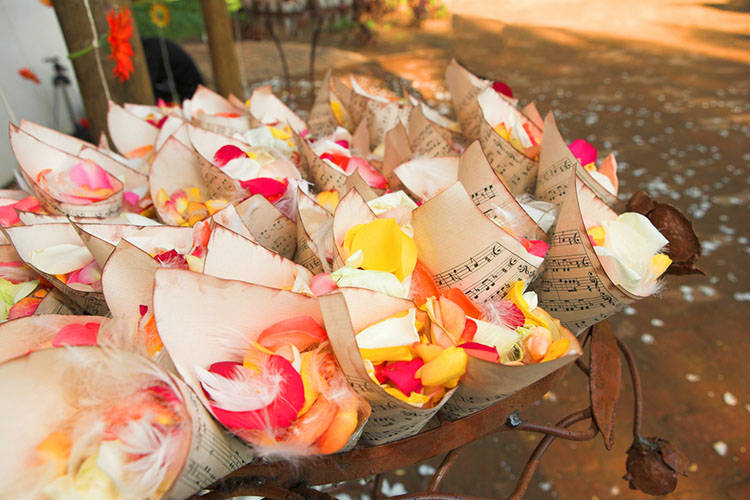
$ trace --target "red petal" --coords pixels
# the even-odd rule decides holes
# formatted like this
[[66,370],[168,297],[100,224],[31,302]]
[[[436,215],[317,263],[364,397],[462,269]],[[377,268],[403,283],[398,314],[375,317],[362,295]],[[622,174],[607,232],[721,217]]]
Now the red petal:
[[461,307],[465,314],[470,317],[477,319],[482,319],[483,315],[482,311],[458,288],[451,288],[442,292],[440,295],[449,299],[460,307]]
[[60,347],[64,345],[79,346],[86,346],[97,345],[97,340],[100,324],[95,322],[90,322],[83,324],[77,323],[67,325],[61,328],[53,339],[52,344],[55,347]]
[[[287,360],[280,356],[273,355],[269,357],[268,361],[263,369],[277,373],[280,377],[280,390],[276,398],[265,408],[257,410],[242,412],[234,412],[221,409],[211,405],[211,409],[218,420],[229,428],[240,429],[264,429],[268,427],[275,429],[289,426],[296,419],[297,415],[304,404],[304,386],[300,375]],[[219,362],[210,366],[209,371],[228,378],[232,376],[240,363],[230,362]]]
[[225,166],[228,162],[232,160],[240,157],[245,156],[245,152],[239,148],[233,145],[225,145],[220,148],[215,152],[214,157],[214,164],[219,167]]
[[25,211],[37,211],[40,207],[40,203],[34,196],[30,196],[16,202],[13,206],[18,210]]
[[341,168],[345,170],[346,165],[349,161],[350,157],[342,154],[334,153],[324,153],[320,155],[320,159],[326,160],[326,159],[330,161]]
[[8,320],[10,320],[33,315],[42,299],[33,297],[25,297],[11,307],[8,312]]
[[499,360],[499,355],[496,348],[482,344],[473,342],[468,342],[458,346],[464,349],[467,354],[476,358],[497,363]]
[[170,268],[183,269],[187,270],[189,267],[187,262],[184,256],[180,254],[174,249],[173,249],[166,252],[164,252],[155,256],[154,259],[165,267]]
[[286,191],[288,184],[288,180],[279,181],[272,178],[261,177],[245,181],[239,181],[242,188],[247,190],[252,195],[260,194],[265,197],[268,201],[273,202],[280,198]]
[[414,376],[417,370],[424,365],[424,360],[417,358],[411,361],[399,361],[387,363],[383,372],[383,376],[408,397],[413,392],[419,392],[422,388],[422,382]]
[[549,249],[549,245],[545,242],[541,240],[529,240],[530,246],[528,250],[530,254],[540,257],[544,257]]
[[336,144],[346,149],[349,149],[350,146],[348,141],[344,140],[339,140],[335,141]]
[[476,322],[472,319],[467,317],[464,329],[458,342],[469,342],[473,341],[475,335],[478,328]]
[[280,321],[265,329],[257,339],[257,343],[270,350],[274,351],[285,344],[291,343],[301,351],[303,351],[312,345],[323,342],[328,339],[326,330],[319,325],[311,316],[299,316],[286,320]]
[[597,150],[591,144],[586,141],[581,139],[577,139],[570,144],[569,149],[573,154],[584,166],[596,162],[597,156]]
[[15,203],[10,205],[0,206],[0,225],[4,227],[10,227],[20,223],[21,222],[15,209],[14,210]]
[[370,186],[377,189],[386,189],[388,186],[387,181],[384,176],[364,159],[356,156],[350,158],[345,170],[347,173],[351,173],[356,168],[360,175],[367,183]]
[[492,85],[493,90],[502,95],[512,98],[513,94],[512,90],[506,83],[498,81],[494,81]]
[[141,304],[140,306],[139,304],[139,312],[141,317],[145,316],[147,314],[149,307],[146,305]]

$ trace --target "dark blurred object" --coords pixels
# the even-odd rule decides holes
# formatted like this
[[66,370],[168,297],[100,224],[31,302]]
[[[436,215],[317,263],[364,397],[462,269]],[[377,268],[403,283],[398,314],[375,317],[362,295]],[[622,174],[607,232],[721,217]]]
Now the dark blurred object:
[[645,215],[664,236],[669,240],[668,255],[672,259],[672,263],[666,272],[670,274],[682,275],[689,274],[706,274],[696,267],[696,263],[701,254],[700,242],[693,229],[691,221],[676,208],[671,205],[660,203],[653,200],[645,191],[641,190],[633,194],[626,207],[627,211],[639,213]]
[[54,89],[53,106],[53,128],[60,130],[61,124],[59,115],[60,109],[60,101],[62,100],[70,120],[74,127],[73,136],[85,141],[93,142],[93,138],[90,132],[89,126],[86,118],[77,119],[73,109],[72,103],[68,92],[71,82],[66,73],[67,69],[62,65],[57,57],[49,57],[44,59],[44,61],[53,65],[53,74],[52,81]]
[[677,485],[677,474],[686,476],[689,460],[678,450],[667,441],[656,437],[636,438],[627,453],[626,469],[627,473],[623,478],[629,481],[630,489],[636,489],[651,495],[665,495],[674,491]]
[[[191,97],[199,84],[203,85],[204,81],[193,60],[179,45],[164,38],[167,54],[167,59],[173,75],[177,94],[181,101]],[[143,38],[142,43],[155,98],[169,102],[173,101],[165,65],[165,61],[158,37]]]

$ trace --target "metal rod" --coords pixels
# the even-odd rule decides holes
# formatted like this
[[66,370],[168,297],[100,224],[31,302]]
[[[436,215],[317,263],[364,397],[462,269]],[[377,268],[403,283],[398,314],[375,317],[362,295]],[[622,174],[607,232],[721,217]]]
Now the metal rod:
[[291,94],[291,85],[289,69],[285,53],[281,42],[274,30],[271,18],[269,16],[266,20],[266,27],[277,49],[282,66],[282,71],[284,75],[285,85],[287,95]]
[[383,482],[385,478],[385,473],[380,473],[375,476],[372,489],[372,496],[373,500],[377,499],[382,498],[382,488]]
[[434,474],[427,491],[431,493],[435,492],[439,489],[440,485],[447,474],[465,449],[467,445],[465,445],[450,451],[444,458],[440,465]]
[[[510,500],[516,500],[521,499],[527,490],[530,481],[534,473],[540,462],[541,458],[549,446],[554,440],[556,436],[550,435],[546,435],[539,443],[533,452],[526,465],[520,477],[515,489],[507,499]],[[583,420],[590,418],[592,414],[590,407],[567,416],[556,424],[560,427],[567,427]],[[596,429],[591,437],[592,439],[596,434]]]
[[641,427],[643,416],[643,400],[641,380],[637,366],[630,350],[620,339],[616,337],[618,346],[624,357],[627,365],[630,372],[633,389],[634,401],[634,407],[633,430],[634,437],[641,438]]

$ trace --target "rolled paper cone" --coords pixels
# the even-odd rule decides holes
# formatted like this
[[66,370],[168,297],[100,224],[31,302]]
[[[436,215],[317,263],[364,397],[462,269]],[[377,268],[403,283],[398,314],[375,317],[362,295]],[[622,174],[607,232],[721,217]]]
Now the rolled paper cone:
[[308,118],[309,126],[310,127],[309,136],[315,138],[325,137],[333,134],[339,123],[331,107],[331,94],[330,89],[331,81],[331,69],[329,68],[324,77],[320,87],[315,95],[315,99]]
[[245,102],[244,102],[239,98],[232,93],[230,93],[227,97],[227,101],[232,105],[238,108],[242,109],[246,108]]
[[390,395],[368,376],[356,342],[356,334],[371,325],[413,307],[413,302],[404,299],[400,299],[369,290],[354,288],[342,288],[335,292],[318,297],[331,344],[340,366],[350,383],[356,391],[366,398],[371,407],[370,417],[362,433],[362,440],[368,444],[377,445],[384,444],[417,434],[449,399],[454,391],[449,391],[437,405],[427,409],[417,408]]
[[71,222],[79,222],[87,224],[110,223],[121,223],[123,219],[114,216],[105,218],[89,217],[70,217],[62,215],[55,215],[39,214],[34,212],[30,212],[17,210],[18,216],[23,225],[50,224],[67,224]]
[[[527,192],[533,192],[536,184],[539,161],[530,158],[512,146],[510,142],[500,136],[486,118],[492,110],[482,109],[480,104],[480,126],[479,141],[488,161],[499,177],[502,178],[514,196]],[[535,128],[535,124],[514,107],[512,103],[498,95],[493,89],[488,88],[482,91],[493,97],[489,105],[507,108],[510,112],[518,114],[521,121]],[[540,136],[541,131],[537,131]]]
[[583,167],[580,162],[573,154],[564,140],[557,127],[554,116],[551,112],[546,115],[544,128],[545,132],[541,147],[536,193],[537,199],[560,205],[566,198],[567,190],[570,185],[569,172],[572,168],[584,184],[609,206],[614,206],[618,199],[598,183]]
[[[220,95],[200,84],[189,101],[190,112],[192,121],[200,127],[215,132],[231,136],[235,132],[242,133],[257,125],[257,121],[252,118],[244,106],[236,106]],[[220,114],[237,116],[220,116]]]
[[406,99],[412,106],[419,107],[423,115],[430,123],[434,125],[443,138],[450,143],[456,138],[460,137],[461,133],[461,129],[459,123],[444,116],[434,109],[429,107],[426,103],[413,96],[404,88],[403,92]]
[[334,190],[342,192],[345,188],[347,176],[344,172],[334,168],[328,164],[315,154],[307,140],[295,133],[293,136],[300,154],[300,170],[305,173],[305,178],[314,184],[315,188],[319,190]]
[[123,191],[137,191],[148,187],[148,176],[134,169],[129,166],[114,159],[108,155],[103,153],[99,150],[92,147],[86,146],[81,149],[78,157],[92,161],[100,166],[110,174],[123,182]]
[[301,133],[308,128],[307,124],[295,113],[273,94],[271,86],[262,86],[254,89],[249,100],[249,112],[259,123],[277,126],[279,123],[283,129],[283,125],[287,125],[297,133]]
[[238,213],[234,205],[228,205],[228,206],[217,212],[211,217],[212,227],[221,226],[226,228],[254,242],[256,241],[255,237],[251,234],[249,229]]
[[97,145],[99,149],[107,151],[111,151],[111,147],[109,143],[109,141],[107,137],[106,132],[102,131],[101,130],[99,141]]
[[421,106],[412,106],[408,118],[408,126],[407,130],[411,146],[416,157],[434,157],[449,156],[455,153],[451,147],[450,140],[443,135],[435,124],[427,119],[422,110]]
[[69,301],[65,296],[55,289],[50,289],[47,294],[38,305],[33,315],[51,315],[55,314],[64,315],[70,315],[76,312],[82,312]]
[[[559,323],[552,328],[553,340],[566,337],[570,342],[570,347],[565,355],[553,360],[549,361],[518,366],[510,366],[498,363],[494,363],[469,356],[466,371],[454,395],[440,411],[450,419],[458,419],[482,410],[512,394],[532,384],[553,372],[571,363],[581,355],[582,350],[578,341],[567,329],[559,327]],[[543,314],[549,324],[554,325],[553,320],[548,314]],[[539,309],[535,309],[535,314],[539,313]]]
[[37,176],[45,170],[51,170],[52,174],[72,167],[83,160],[38,140],[15,126],[9,123],[10,143],[14,154],[19,164],[21,173],[32,191],[47,212],[54,214],[62,214],[72,216],[95,217],[105,217],[118,214],[122,204],[122,198],[123,184],[110,174],[106,174],[113,188],[113,193],[103,200],[84,204],[75,204],[57,199],[48,191],[36,182]]
[[239,139],[215,132],[210,131],[190,124],[187,128],[189,139],[193,147],[200,155],[204,159],[209,163],[214,164],[215,155],[218,150],[227,145],[234,146],[244,151],[250,150],[250,145]]
[[403,123],[407,123],[411,108],[410,106],[401,106],[397,103],[385,103],[374,101],[368,101],[367,116],[370,132],[370,150],[384,142],[386,132],[396,126],[399,122]]
[[350,228],[357,224],[365,224],[374,220],[377,218],[360,194],[355,190],[351,190],[340,200],[335,210],[333,218],[332,233],[334,245],[334,261],[333,270],[337,269],[343,266],[345,261],[348,256],[343,256],[343,246],[346,235]]
[[93,256],[99,266],[103,268],[107,260],[121,239],[134,234],[138,232],[143,226],[120,224],[102,224],[80,223],[71,222],[74,228],[83,242],[87,247]]
[[333,89],[333,93],[339,98],[345,110],[346,109],[352,120],[352,126],[356,127],[365,116],[367,108],[367,100],[362,96],[357,95],[353,90],[344,83],[342,79],[335,78],[332,79]]
[[525,106],[521,109],[521,113],[526,117],[540,130],[544,130],[544,121],[534,102],[530,102]]
[[[207,369],[214,363],[222,361],[241,361],[250,344],[257,339],[261,332],[277,322],[302,316],[309,316],[319,324],[324,325],[317,299],[300,294],[236,281],[226,280],[175,269],[160,269],[155,275],[154,302],[157,326],[166,347],[173,359],[179,373],[206,408],[211,408],[195,371],[198,367]],[[358,435],[369,414],[366,408],[362,408],[357,430],[353,435]]]
[[180,189],[198,188],[202,200],[210,199],[212,194],[209,185],[204,181],[203,172],[209,166],[193,149],[186,146],[174,137],[170,137],[156,155],[153,162],[149,178],[149,191],[155,207],[158,218],[166,224],[178,225],[177,221],[157,202],[159,190],[163,189],[168,196]]
[[2,229],[24,263],[43,277],[70,300],[75,306],[91,314],[104,316],[109,312],[102,292],[86,291],[79,289],[77,282],[70,285],[64,283],[54,276],[41,271],[31,264],[33,250],[41,250],[56,245],[62,244],[85,245],[82,241],[71,224],[40,224],[31,226],[20,226]]
[[360,122],[352,134],[351,150],[353,154],[372,161],[370,145],[370,134],[369,119],[366,115]]
[[398,124],[387,132],[384,139],[384,157],[382,169],[382,173],[393,190],[402,185],[394,172],[395,168],[413,158],[414,154],[411,148],[408,133],[403,124],[399,122]]
[[180,117],[168,116],[161,127],[155,142],[155,150],[158,151],[164,144],[168,138],[173,136],[178,140],[187,146],[192,146],[188,133],[188,123]]
[[109,318],[101,316],[65,315],[57,314],[48,314],[36,315],[15,319],[0,324],[0,363],[26,354],[35,350],[52,347],[52,342],[56,335],[65,326],[75,324],[97,323],[101,326],[108,322]]
[[[163,481],[149,491],[130,492],[144,498],[185,498],[250,461],[252,456],[249,448],[219,428],[184,384],[149,361],[135,354],[122,351],[80,346],[68,348],[45,349],[3,363],[0,367],[4,383],[0,389],[4,403],[0,409],[3,424],[0,428],[3,442],[11,445],[0,459],[0,487],[3,497],[38,497],[43,486],[40,482],[50,472],[48,467],[37,468],[30,464],[38,463],[39,457],[36,447],[51,433],[65,428],[71,419],[88,418],[94,423],[105,418],[104,412],[113,410],[112,404],[122,405],[128,396],[151,386],[167,387],[178,399],[176,412],[187,424],[177,437],[179,441],[170,457]],[[83,415],[75,413],[82,406],[91,408]],[[119,484],[126,489],[135,488],[135,482]],[[102,408],[101,414],[93,413],[96,405]]]
[[519,204],[500,178],[496,174],[487,160],[478,141],[474,141],[462,154],[459,162],[458,179],[462,184],[478,209],[489,217],[497,208],[507,213],[512,224],[512,229],[515,233],[528,239],[548,241],[548,236],[534,221]]
[[232,279],[284,290],[292,290],[296,283],[309,285],[313,276],[307,269],[223,227],[217,226],[213,230],[209,239],[203,272],[205,274],[225,279]]
[[145,120],[126,110],[122,107],[111,101],[108,103],[107,122],[107,126],[111,137],[114,144],[119,153],[127,157],[132,152],[149,145],[153,146],[159,133],[159,129]]
[[510,285],[519,280],[529,283],[535,278],[539,265],[534,264],[536,257],[529,255],[522,244],[485,216],[475,205],[461,184],[457,183],[414,210],[412,217],[412,223],[419,259],[432,273],[438,289],[458,287],[474,302],[481,304],[502,299]]
[[254,238],[262,246],[279,254],[288,259],[293,258],[296,248],[296,223],[283,214],[263,196],[259,193],[236,205],[236,210]]
[[174,106],[170,107],[164,106],[139,104],[135,103],[127,103],[127,102],[122,105],[125,110],[143,120],[144,120],[149,116],[173,116],[182,117],[182,109],[178,106]]
[[481,111],[476,97],[486,88],[490,87],[490,82],[477,77],[461,66],[456,60],[452,59],[446,69],[445,80],[451,95],[451,100],[464,136],[471,141],[479,140],[480,130]]
[[333,218],[331,214],[300,189],[298,189],[297,200],[297,250],[294,261],[307,268],[314,274],[332,271],[328,258],[333,255],[333,247],[332,228]]
[[85,148],[91,148],[95,145],[77,138],[21,118],[19,125],[20,129],[41,141],[74,156],[78,156],[81,151]]
[[233,117],[210,115],[204,112],[200,112],[193,116],[192,122],[199,127],[209,131],[221,134],[230,135],[237,133],[241,134],[257,125],[250,116],[244,115]]
[[366,202],[376,198],[385,191],[384,190],[372,188],[361,176],[357,169],[347,176],[344,188],[344,192],[348,192],[355,189]]
[[614,284],[605,271],[589,239],[584,223],[583,216],[599,221],[615,219],[617,215],[576,177],[574,169],[568,169],[569,183],[561,205],[557,223],[550,238],[550,247],[545,262],[545,268],[533,286],[538,296],[539,306],[561,321],[564,326],[576,334],[623,309],[627,305],[641,298]]
[[413,198],[422,202],[427,201],[452,185],[458,180],[459,160],[457,156],[438,156],[413,159],[398,166],[394,171],[400,182]]

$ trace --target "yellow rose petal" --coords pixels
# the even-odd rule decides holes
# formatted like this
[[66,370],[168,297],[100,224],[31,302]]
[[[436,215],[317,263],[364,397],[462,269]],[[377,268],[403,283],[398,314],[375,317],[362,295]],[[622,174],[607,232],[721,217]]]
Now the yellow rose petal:
[[651,270],[655,277],[661,276],[667,269],[671,265],[672,261],[668,255],[664,254],[656,254],[651,257]]
[[436,386],[440,385],[449,388],[455,387],[458,383],[458,379],[465,373],[468,357],[463,348],[453,346],[444,350],[436,357],[421,367],[415,375],[421,380],[423,385],[428,386]]
[[515,304],[521,311],[524,315],[526,320],[537,326],[542,326],[549,329],[548,323],[541,317],[533,315],[529,308],[527,301],[523,297],[523,282],[519,280],[512,285],[507,294],[506,298]]
[[556,359],[560,357],[566,353],[570,343],[569,339],[565,338],[560,338],[552,343],[549,347],[545,355],[540,362],[544,362]]
[[366,349],[359,349],[361,356],[375,364],[387,361],[411,361],[413,358],[412,352],[408,346],[396,346],[394,347],[389,347]]
[[339,200],[339,195],[338,191],[334,190],[327,190],[325,191],[321,191],[316,197],[317,203],[330,212],[333,213],[338,204]]
[[383,388],[387,393],[396,398],[409,404],[419,407],[421,407],[430,401],[430,396],[426,396],[419,393],[413,392],[407,397],[398,389],[387,386]]
[[592,238],[597,246],[604,246],[605,240],[605,229],[601,226],[596,226],[587,230],[587,234]]

